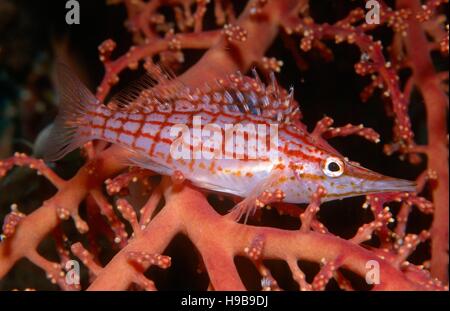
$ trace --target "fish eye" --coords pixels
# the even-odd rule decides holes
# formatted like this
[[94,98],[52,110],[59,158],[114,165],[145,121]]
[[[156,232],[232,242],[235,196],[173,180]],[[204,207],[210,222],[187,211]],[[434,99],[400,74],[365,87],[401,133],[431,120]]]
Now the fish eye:
[[344,171],[344,165],[343,161],[336,157],[328,157],[325,161],[322,169],[325,175],[329,176],[330,177],[338,177],[342,175]]

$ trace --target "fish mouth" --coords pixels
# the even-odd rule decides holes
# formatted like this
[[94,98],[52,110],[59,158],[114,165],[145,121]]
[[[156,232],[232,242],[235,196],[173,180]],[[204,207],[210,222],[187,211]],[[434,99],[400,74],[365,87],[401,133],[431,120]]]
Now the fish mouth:
[[363,167],[353,164],[351,164],[346,167],[346,175],[356,178],[361,180],[360,189],[361,194],[368,194],[386,192],[416,192],[416,182],[408,180],[395,178],[383,175],[372,171]]
[[401,179],[386,177],[388,179],[374,182],[363,182],[362,187],[362,191],[367,194],[385,192],[416,192],[416,182],[412,181]]

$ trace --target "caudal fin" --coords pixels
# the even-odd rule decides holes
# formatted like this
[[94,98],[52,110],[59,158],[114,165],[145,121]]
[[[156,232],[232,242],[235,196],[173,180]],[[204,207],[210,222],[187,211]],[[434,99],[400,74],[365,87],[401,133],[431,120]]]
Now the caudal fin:
[[69,67],[58,62],[57,67],[57,89],[59,97],[59,111],[57,116],[49,133],[39,148],[41,150],[45,160],[51,161],[55,161],[61,158],[70,152],[81,146],[93,138],[86,134],[88,132],[91,118],[89,112],[95,110],[97,105],[98,101],[94,96],[71,71]]

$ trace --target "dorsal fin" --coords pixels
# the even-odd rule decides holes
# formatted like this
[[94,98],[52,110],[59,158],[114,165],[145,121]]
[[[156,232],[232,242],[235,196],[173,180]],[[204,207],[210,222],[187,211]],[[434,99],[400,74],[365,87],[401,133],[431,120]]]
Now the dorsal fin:
[[299,108],[293,99],[293,86],[287,91],[279,87],[274,72],[270,73],[270,83],[266,85],[262,82],[255,69],[252,70],[253,77],[245,76],[238,71],[213,81],[205,82],[204,87],[192,89],[186,86],[167,69],[158,64],[151,67],[146,74],[115,95],[110,101],[114,106],[129,110],[144,111],[151,111],[155,108],[162,108],[172,106],[178,100],[188,100],[194,110],[222,111],[229,113],[258,116],[280,124],[286,124],[299,117]]
[[259,116],[281,124],[290,122],[299,116],[299,108],[293,98],[293,86],[287,91],[279,87],[273,72],[270,73],[271,84],[266,85],[262,82],[255,69],[252,69],[253,77],[245,76],[238,71],[229,75],[225,78],[216,80],[215,86],[211,87],[209,84],[204,88],[203,92],[209,94],[210,100],[202,104],[207,105],[213,104],[217,105],[227,112],[237,112]]
[[185,87],[176,77],[172,71],[161,64],[153,64],[146,67],[146,72],[139,78],[133,81],[127,86],[112,97],[108,104],[121,109],[134,110],[139,110],[152,103],[148,100],[153,99],[154,103],[163,103],[172,99],[178,95]]

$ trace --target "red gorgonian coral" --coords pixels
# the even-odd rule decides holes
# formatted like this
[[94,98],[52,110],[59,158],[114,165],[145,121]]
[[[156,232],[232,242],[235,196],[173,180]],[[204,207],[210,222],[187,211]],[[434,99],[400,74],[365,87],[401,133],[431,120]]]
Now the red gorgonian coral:
[[[408,161],[408,166],[425,168],[417,177],[417,194],[387,193],[368,195],[362,207],[372,214],[366,223],[356,224],[353,237],[343,238],[331,229],[333,220],[320,215],[322,188],[318,189],[307,206],[282,203],[265,204],[247,224],[236,222],[225,215],[227,203],[183,181],[182,176],[161,177],[148,170],[127,167],[117,159],[125,152],[121,147],[100,142],[88,142],[83,149],[84,163],[71,178],[63,179],[42,160],[20,153],[0,161],[0,176],[4,178],[14,166],[29,167],[45,177],[58,191],[28,215],[20,211],[21,202],[11,202],[11,212],[5,216],[0,251],[0,278],[4,278],[20,259],[25,258],[46,272],[48,278],[62,289],[115,290],[137,289],[156,290],[161,274],[149,268],[154,265],[169,272],[174,259],[166,255],[167,246],[181,233],[193,243],[182,251],[198,255],[196,262],[199,272],[206,275],[203,289],[226,290],[262,289],[267,290],[293,289],[320,290],[336,287],[346,290],[369,288],[376,290],[448,290],[448,135],[447,124],[448,102],[448,64],[439,67],[434,59],[447,58],[449,49],[447,16],[448,0],[418,0],[376,1],[380,6],[379,23],[367,24],[365,1],[356,1],[343,17],[335,16],[333,22],[316,20],[313,0],[250,0],[237,15],[239,4],[226,0],[122,0],[109,3],[124,6],[128,16],[125,24],[135,43],[122,55],[116,56],[116,42],[109,38],[99,45],[100,59],[106,72],[95,94],[100,101],[105,100],[125,70],[154,70],[156,61],[178,73],[186,61],[190,65],[177,79],[194,87],[239,70],[245,72],[254,67],[264,74],[274,71],[283,73],[286,63],[297,64],[296,80],[289,82],[296,88],[300,78],[318,58],[338,64],[339,45],[357,47],[359,60],[354,65],[354,72],[365,85],[361,92],[361,101],[383,101],[392,124],[391,142],[383,147],[385,153]],[[372,129],[350,124],[342,127],[332,127],[333,119],[325,117],[317,123],[311,134],[319,140],[351,135],[358,135],[372,142],[387,141]],[[422,104],[426,113],[426,138],[416,139],[413,130],[415,120],[410,119],[410,110]],[[72,259],[79,260],[89,273],[83,274],[81,284],[67,282],[66,275],[73,266],[65,264]],[[51,260],[38,250],[41,242],[50,237],[57,249],[57,258]],[[374,260],[379,266],[379,281],[368,286],[364,283]],[[430,227],[418,229],[411,224],[411,218],[424,219],[432,215]],[[284,49],[282,58],[271,57],[269,49],[278,40]],[[197,63],[192,64],[184,56],[194,50],[204,51]],[[251,282],[253,270],[243,258],[250,259],[259,274],[259,286]],[[412,256],[420,244],[427,244],[431,249],[417,259]],[[268,216],[289,218],[274,225],[264,220]],[[78,235],[63,226],[70,217],[74,222]],[[301,92],[297,92],[296,99],[305,117]],[[317,263],[319,268],[311,267],[300,262]],[[307,128],[300,118],[297,126]],[[320,109],[320,114],[329,114],[325,109]],[[111,256],[103,256],[106,248]]]

